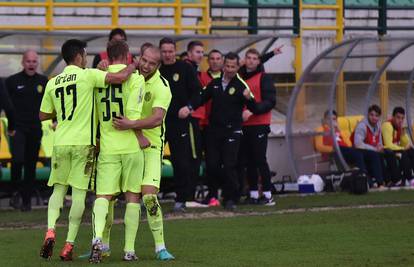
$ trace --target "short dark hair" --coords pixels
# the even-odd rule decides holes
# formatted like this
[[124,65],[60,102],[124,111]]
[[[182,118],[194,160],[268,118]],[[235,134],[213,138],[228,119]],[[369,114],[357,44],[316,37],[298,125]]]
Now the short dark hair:
[[143,43],[140,47],[140,54],[142,55],[144,52],[148,47],[152,47],[153,45],[153,44],[149,42],[147,42]]
[[208,54],[208,57],[210,57],[210,55],[214,53],[218,53],[222,56],[223,56],[222,52],[216,49],[211,50]]
[[116,29],[112,29],[109,35],[109,41],[111,41],[114,36],[117,35],[121,35],[125,40],[125,41],[127,40],[127,36],[125,31],[123,29],[119,28],[114,28]]
[[176,46],[176,42],[172,39],[168,37],[166,37],[162,38],[159,42],[159,47],[162,48],[160,47],[164,44],[173,44],[175,48]]
[[326,110],[324,113],[324,118],[326,118],[331,114],[337,117],[337,112],[334,110],[333,109],[331,113],[330,110]]
[[187,51],[191,51],[191,50],[195,48],[193,47],[199,46],[204,47],[203,43],[201,41],[195,40],[190,42],[189,42],[187,46]]
[[225,56],[225,60],[235,60],[235,59],[237,60],[237,64],[239,64],[239,57],[237,53],[232,52],[228,52]]
[[392,116],[395,116],[397,113],[405,115],[405,109],[402,107],[398,106],[394,108],[392,114]]
[[370,113],[372,111],[376,112],[378,115],[381,115],[381,111],[382,112],[380,107],[378,105],[375,104],[371,105],[368,109],[368,113]]
[[107,50],[108,58],[111,60],[119,59],[122,58],[126,58],[128,54],[129,50],[129,48],[126,42],[124,41],[117,40],[113,40],[109,42],[108,41]]
[[65,41],[66,42],[62,45],[61,52],[62,57],[66,63],[67,64],[69,64],[73,62],[78,54],[83,55],[85,52],[85,48],[87,47],[87,43],[83,41],[76,39],[72,39]]
[[253,54],[258,56],[259,58],[260,56],[260,54],[258,50],[254,48],[251,48],[247,50],[245,54],[247,56],[249,54]]
[[179,56],[180,60],[181,60],[185,57],[188,57],[188,55],[187,51],[182,52]]

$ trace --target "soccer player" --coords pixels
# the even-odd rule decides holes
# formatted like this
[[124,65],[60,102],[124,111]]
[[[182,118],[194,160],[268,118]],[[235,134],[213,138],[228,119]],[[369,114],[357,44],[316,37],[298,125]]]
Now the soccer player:
[[[199,79],[202,87],[206,87],[212,80],[221,76],[224,62],[224,55],[218,50],[214,49],[209,52],[208,57],[208,63],[209,67],[207,71],[203,72],[199,72]],[[191,116],[195,116],[199,115],[200,119],[200,128],[202,143],[203,150],[206,151],[207,150],[206,141],[206,134],[209,122],[208,118],[211,111],[211,100],[205,104],[201,106],[192,113]],[[202,203],[207,204],[211,207],[220,206],[220,203],[218,199],[218,189],[220,185],[215,183],[220,179],[215,179],[211,180],[207,175],[208,194]]]
[[[268,74],[264,72],[264,68],[260,60],[260,53],[255,48],[249,48],[245,55],[245,65],[240,68],[239,75],[245,80],[258,102],[254,111],[245,110],[243,114],[246,120],[243,123],[243,136],[241,141],[239,157],[239,168],[240,175],[239,180],[242,185],[245,177],[244,170],[247,169],[248,182],[250,193],[250,204],[261,204],[269,206],[276,205],[271,193],[271,176],[269,167],[266,156],[268,140],[268,135],[270,132],[271,116],[271,112],[276,103],[276,91],[273,85],[272,79]],[[262,186],[263,196],[259,199],[258,182],[258,174],[260,174]]]
[[171,260],[175,258],[166,250],[164,239],[162,211],[157,198],[157,194],[159,190],[161,177],[161,163],[164,144],[164,138],[165,130],[164,119],[171,100],[171,94],[168,81],[162,77],[157,69],[160,64],[160,50],[156,47],[152,46],[145,49],[139,61],[139,71],[145,78],[145,86],[146,90],[142,112],[142,119],[133,121],[123,118],[114,120],[115,127],[121,130],[130,129],[142,129],[144,136],[147,140],[144,151],[145,166],[144,169],[144,176],[142,184],[142,198],[147,211],[148,222],[152,232],[155,243],[155,251],[159,260]]
[[381,134],[381,121],[380,123],[381,109],[379,106],[374,104],[369,107],[366,118],[359,122],[351,136],[351,140],[355,148],[359,149],[363,156],[369,176],[369,183],[371,187],[374,185],[373,177],[376,183],[379,188],[384,188],[383,184],[386,171],[384,161],[384,149]]
[[388,185],[396,185],[405,186],[407,181],[412,180],[412,172],[414,168],[414,149],[407,132],[403,126],[405,118],[405,111],[403,107],[394,107],[392,114],[392,118],[382,123],[381,129],[383,142],[385,150],[385,154],[387,162],[387,166],[393,167],[398,166],[397,163],[399,161],[399,175],[393,175],[392,180],[394,181]]
[[[96,190],[97,197],[94,204],[93,213],[94,236],[91,254],[89,260],[93,263],[99,263],[102,259],[103,241],[102,243],[103,234],[109,209],[109,201],[123,191],[127,202],[124,219],[125,227],[124,261],[133,261],[138,259],[135,253],[135,239],[138,228],[140,215],[140,195],[144,161],[142,152],[134,131],[118,131],[112,127],[112,119],[122,115],[132,119],[139,119],[141,115],[142,104],[144,95],[144,77],[135,73],[122,84],[111,84],[107,87],[97,89],[96,99],[100,128],[100,149],[97,167]],[[125,68],[129,49],[125,41],[114,41],[108,42],[107,51],[110,65],[108,71],[112,73]]]
[[130,65],[117,73],[108,73],[98,70],[85,68],[86,64],[86,42],[74,39],[66,41],[63,45],[61,51],[62,56],[67,65],[62,73],[50,80],[47,85],[40,109],[39,117],[41,121],[56,117],[58,122],[55,135],[52,159],[52,167],[48,185],[53,187],[53,192],[49,200],[48,209],[48,229],[40,252],[40,256],[47,259],[52,256],[55,239],[55,226],[60,214],[60,210],[63,206],[63,200],[70,185],[72,189],[72,204],[69,215],[69,222],[67,238],[60,255],[62,260],[72,260],[73,247],[80,224],[85,205],[85,197],[89,186],[90,178],[94,168],[96,123],[94,112],[95,108],[93,95],[95,86],[103,88],[109,83],[118,84],[126,80],[135,69],[135,64]]

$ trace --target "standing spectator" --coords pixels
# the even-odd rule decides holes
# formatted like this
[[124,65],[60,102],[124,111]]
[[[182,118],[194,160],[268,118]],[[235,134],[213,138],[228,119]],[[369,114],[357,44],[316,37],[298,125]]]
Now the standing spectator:
[[[400,185],[405,186],[406,181],[412,179],[412,172],[414,164],[414,150],[411,143],[408,135],[403,128],[403,124],[405,117],[405,112],[404,108],[400,107],[395,107],[392,114],[392,118],[382,124],[382,135],[384,146],[387,151],[386,155],[387,165],[392,166],[396,166],[398,159],[400,168],[399,173],[403,172],[402,173],[402,179]],[[397,183],[401,176],[399,177],[392,177],[394,183]]]
[[[239,147],[242,131],[242,114],[245,104],[251,109],[255,104],[254,98],[247,85],[237,74],[239,67],[239,58],[237,54],[230,52],[225,57],[223,73],[221,77],[213,80],[209,84],[202,92],[201,96],[201,105],[212,99],[212,107],[209,119],[209,126],[207,136],[207,148],[206,162],[208,175],[213,179],[219,179],[222,166],[224,171],[224,185],[223,196],[226,210],[235,210],[235,204],[238,200],[238,182],[236,166]],[[179,114],[180,118],[185,118],[189,116],[193,107],[198,107],[200,104],[191,102],[191,104],[180,109]]]
[[[208,55],[208,62],[209,68],[207,71],[199,73],[199,79],[201,84],[203,88],[207,86],[212,80],[221,77],[224,61],[224,57],[222,53],[218,50],[214,50],[210,51]],[[208,118],[210,114],[211,110],[211,99],[208,102],[201,106],[196,110],[192,114],[193,117],[198,115],[194,114],[199,112],[200,120],[200,132],[202,143],[202,148],[204,152],[208,149],[206,145],[206,136],[208,125]],[[207,176],[208,193],[207,197],[203,200],[203,204],[207,204],[210,206],[219,206],[220,204],[218,197],[218,189],[219,185],[214,182],[219,180],[216,179],[211,180],[211,177]]]
[[[120,28],[116,28],[110,31],[109,38],[108,42],[113,41],[111,40],[123,41],[127,41],[127,36],[124,30]],[[106,50],[101,52],[93,58],[92,68],[97,68],[98,64],[103,60],[108,61],[108,55]],[[133,55],[130,53],[128,53],[127,62],[127,64],[131,64],[133,60]]]
[[[241,143],[240,155],[241,173],[244,174],[244,168],[247,167],[247,172],[250,194],[250,200],[253,205],[259,203],[258,178],[258,174],[260,174],[262,184],[263,196],[260,200],[260,203],[266,205],[276,205],[271,193],[271,176],[269,167],[266,156],[268,139],[267,137],[270,132],[271,115],[271,111],[275,105],[276,101],[276,92],[271,77],[265,73],[260,60],[260,54],[256,49],[252,48],[245,53],[245,65],[240,68],[239,73],[241,77],[245,80],[257,101],[256,107],[252,112],[246,109],[243,113],[243,135]],[[241,176],[240,181],[244,180],[244,175]]]
[[193,129],[190,122],[190,118],[179,118],[178,111],[183,107],[189,105],[189,103],[198,103],[201,89],[197,77],[196,73],[191,65],[182,61],[176,60],[176,44],[171,38],[164,38],[160,40],[159,46],[161,51],[161,62],[160,73],[169,83],[172,95],[171,102],[167,112],[165,124],[166,124],[166,137],[171,153],[171,159],[174,171],[174,178],[177,196],[174,211],[185,211],[185,202],[192,199],[193,185],[194,181],[191,180],[192,172],[192,163],[197,156],[194,144],[194,140]]
[[374,186],[374,179],[379,188],[383,188],[385,166],[384,165],[384,160],[383,156],[384,148],[382,143],[381,132],[381,125],[379,119],[381,115],[381,108],[377,105],[373,105],[368,108],[368,113],[367,117],[360,121],[356,127],[354,132],[351,136],[351,140],[353,143],[355,148],[359,149],[362,153],[366,164],[368,173],[371,179],[369,180],[370,186]]
[[[23,54],[22,61],[23,71],[15,74],[7,78],[5,82],[9,94],[16,113],[16,131],[14,135],[10,137],[12,158],[11,174],[13,183],[16,189],[22,196],[22,203],[21,207],[15,206],[15,208],[19,208],[23,211],[31,211],[31,197],[35,179],[36,171],[36,167],[42,134],[41,124],[38,116],[41,102],[48,79],[46,76],[37,73],[37,69],[39,64],[38,55],[35,51],[29,50]],[[22,169],[24,166],[24,181],[22,181]]]

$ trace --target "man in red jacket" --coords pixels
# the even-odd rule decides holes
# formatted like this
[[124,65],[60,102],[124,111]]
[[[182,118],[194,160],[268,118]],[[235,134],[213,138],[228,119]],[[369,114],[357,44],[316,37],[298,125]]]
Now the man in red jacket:
[[[109,41],[115,40],[122,41],[127,41],[127,36],[124,30],[120,28],[116,28],[112,30],[111,31],[109,35]],[[103,60],[109,61],[108,60],[108,56],[106,50],[105,48],[105,50],[101,52],[93,58],[92,68],[97,68],[98,64]],[[127,63],[130,64],[132,63],[133,59],[133,58],[132,54],[128,53],[127,59]]]
[[[222,73],[222,70],[224,62],[224,57],[222,53],[218,50],[214,49],[209,52],[208,57],[208,63],[209,67],[207,71],[198,73],[200,82],[203,88],[207,86],[212,80],[220,77]],[[199,116],[200,120],[199,119],[201,133],[201,137],[203,145],[203,150],[205,151],[209,148],[205,145],[206,143],[206,130],[208,126],[209,122],[208,118],[209,118],[211,110],[211,99],[208,102],[200,107],[192,113],[192,116]],[[210,206],[219,206],[220,204],[218,197],[218,189],[220,185],[215,182],[220,179],[208,179],[207,183],[209,190],[208,196],[204,199],[203,204],[207,204]]]
[[[247,168],[247,172],[250,195],[250,202],[254,204],[258,203],[270,206],[276,205],[271,193],[271,176],[266,157],[267,143],[268,134],[270,133],[271,111],[276,102],[276,92],[271,77],[265,73],[260,58],[260,54],[256,49],[252,48],[245,53],[245,65],[239,69],[239,74],[246,82],[254,95],[257,102],[256,107],[252,112],[246,109],[243,113],[243,135],[241,145],[239,162],[241,166],[241,171]],[[261,178],[263,195],[259,200],[258,183],[258,178],[259,174]]]

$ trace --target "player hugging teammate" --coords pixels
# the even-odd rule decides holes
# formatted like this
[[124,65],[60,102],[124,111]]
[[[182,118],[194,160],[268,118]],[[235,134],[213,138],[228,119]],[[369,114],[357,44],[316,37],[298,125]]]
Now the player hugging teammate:
[[48,229],[41,249],[40,256],[47,259],[51,257],[56,238],[55,225],[59,217],[65,195],[70,185],[72,192],[72,204],[69,215],[69,226],[66,242],[60,254],[62,260],[68,261],[73,259],[73,248],[85,206],[85,197],[94,172],[96,153],[96,132],[99,117],[100,149],[97,164],[96,187],[96,199],[93,210],[93,238],[89,261],[93,263],[99,263],[103,257],[110,254],[109,245],[109,235],[113,219],[114,197],[123,192],[127,202],[124,219],[125,229],[124,260],[129,261],[137,260],[134,245],[139,223],[141,195],[147,211],[149,225],[154,236],[156,256],[158,260],[171,260],[175,258],[166,250],[164,240],[162,214],[157,198],[161,176],[161,163],[164,140],[164,118],[171,99],[168,82],[159,74],[160,53],[157,47],[151,46],[146,48],[139,61],[127,66],[129,50],[128,45],[123,41],[109,41],[107,49],[109,67],[108,72],[86,68],[86,43],[73,39],[65,42],[62,48],[62,56],[67,65],[63,72],[48,82],[40,110],[40,119],[45,120],[57,117],[58,124],[54,143],[51,174],[48,183],[53,189],[48,208]]

